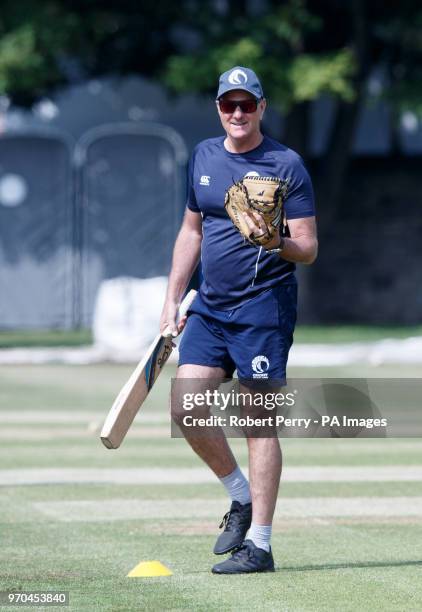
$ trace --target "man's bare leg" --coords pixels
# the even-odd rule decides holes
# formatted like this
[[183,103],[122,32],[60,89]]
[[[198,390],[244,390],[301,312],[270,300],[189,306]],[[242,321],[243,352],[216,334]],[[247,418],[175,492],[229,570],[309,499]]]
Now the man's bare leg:
[[213,566],[212,572],[218,574],[235,574],[262,571],[274,571],[274,562],[270,542],[272,523],[281,472],[281,453],[278,438],[248,438],[250,481],[250,486],[252,498],[252,521],[243,544],[230,558]]
[[[237,468],[237,463],[229,446],[223,430],[219,427],[213,429],[212,435],[195,435],[195,429],[183,427],[182,430],[184,436],[192,448],[196,453],[212,470],[219,478],[225,477],[233,472]],[[204,379],[204,390],[210,387],[211,381],[223,380],[226,376],[225,371],[221,368],[187,364],[178,367],[177,378],[192,379]],[[186,414],[182,407],[174,405],[172,400],[172,415],[176,422],[180,419],[181,414]]]
[[[245,431],[247,438],[249,454],[249,471],[250,487],[253,509],[251,526],[247,536],[247,540],[252,540],[255,546],[269,553],[273,519],[280,481],[282,465],[282,458],[280,444],[274,426],[268,426],[267,432],[256,428],[251,428]],[[261,403],[254,403],[245,406],[245,410],[250,413],[253,418],[263,417]],[[247,390],[243,385],[241,390]],[[265,437],[261,437],[264,433]]]
[[252,522],[260,525],[271,525],[275,509],[280,481],[282,466],[282,456],[278,437],[272,438],[248,438],[249,458],[249,477],[253,508],[253,513]]
[[[181,420],[186,413],[183,409],[181,399],[176,392],[172,402],[172,416],[181,429],[186,439],[192,448],[213,471],[220,480],[232,501],[230,511],[224,518],[220,528],[224,525],[224,529],[218,537],[214,547],[214,553],[218,555],[227,553],[241,545],[251,523],[252,511],[249,483],[238,466],[221,427],[214,427],[207,432],[195,432],[194,428],[185,427],[181,426]],[[178,369],[178,378],[192,379],[196,382],[192,385],[195,391],[199,392],[216,389],[225,377],[225,372],[220,368],[192,365],[185,364]],[[202,384],[200,379],[204,379]],[[207,416],[208,412],[202,416]]]

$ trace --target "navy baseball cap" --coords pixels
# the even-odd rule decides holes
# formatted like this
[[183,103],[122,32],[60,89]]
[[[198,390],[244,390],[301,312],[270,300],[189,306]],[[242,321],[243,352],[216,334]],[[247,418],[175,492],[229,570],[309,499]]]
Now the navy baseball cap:
[[226,93],[233,90],[243,90],[253,95],[255,98],[260,99],[264,97],[264,96],[261,84],[257,76],[253,70],[241,66],[237,66],[223,73],[220,77],[217,98],[219,98]]

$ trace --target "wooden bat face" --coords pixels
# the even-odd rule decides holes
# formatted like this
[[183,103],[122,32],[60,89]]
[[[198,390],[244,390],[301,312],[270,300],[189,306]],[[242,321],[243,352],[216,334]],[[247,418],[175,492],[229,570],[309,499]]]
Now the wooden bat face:
[[[123,440],[139,409],[147,396],[170,356],[173,349],[173,337],[165,335],[171,331],[165,330],[164,335],[158,334],[150,346],[147,352],[119,393],[106,419],[100,435],[103,443],[108,449],[117,449]],[[192,290],[185,297],[179,309],[179,317],[183,316],[188,310],[196,295],[196,291]]]
[[146,354],[120,392],[115,401],[104,424],[101,434],[101,440],[108,449],[115,449],[119,447],[134,419],[140,407],[146,398],[173,350],[172,338],[165,338],[158,334],[150,346]]

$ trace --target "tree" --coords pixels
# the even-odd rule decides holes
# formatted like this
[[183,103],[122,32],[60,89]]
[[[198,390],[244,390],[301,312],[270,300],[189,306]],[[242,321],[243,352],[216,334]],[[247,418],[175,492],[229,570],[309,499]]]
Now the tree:
[[390,1],[338,0],[289,0],[282,2],[267,0],[265,9],[254,15],[247,12],[245,1],[228,2],[226,11],[221,14],[216,3],[209,1],[194,5],[185,26],[196,32],[197,48],[170,56],[165,75],[165,82],[176,91],[214,91],[216,75],[236,64],[251,66],[262,77],[269,98],[286,116],[286,129],[281,139],[308,158],[309,104],[322,95],[329,95],[336,100],[335,115],[318,175],[317,187],[324,217],[331,218],[340,196],[352,149],[359,109],[366,95],[368,78],[375,67],[384,66],[388,77],[386,87],[380,94],[389,99],[397,115],[408,108],[422,115],[422,34],[422,12],[412,0],[405,0],[399,4]]
[[163,68],[169,54],[177,52],[178,47],[173,41],[173,28],[179,17],[180,3],[126,0],[113,1],[97,0],[21,0],[17,3],[4,3],[0,17],[0,90],[7,95],[16,105],[29,106],[40,97],[49,94],[57,87],[67,83],[107,74],[124,74],[137,73],[153,77]]
[[251,66],[262,76],[269,99],[286,117],[286,128],[280,138],[307,158],[309,154],[309,104],[322,95],[331,96],[337,104],[324,156],[319,163],[317,187],[321,211],[331,218],[340,196],[352,149],[359,109],[366,95],[368,79],[374,68],[382,66],[388,78],[380,94],[389,100],[397,118],[406,109],[422,115],[422,11],[414,0],[403,0],[399,3],[388,0],[266,0],[254,4],[245,0],[186,0],[157,2],[150,0],[71,0],[22,0],[3,5],[0,20],[0,89],[18,104],[29,105],[59,85],[100,75],[137,73],[161,80],[174,92],[208,92],[214,95],[216,75],[236,64]]

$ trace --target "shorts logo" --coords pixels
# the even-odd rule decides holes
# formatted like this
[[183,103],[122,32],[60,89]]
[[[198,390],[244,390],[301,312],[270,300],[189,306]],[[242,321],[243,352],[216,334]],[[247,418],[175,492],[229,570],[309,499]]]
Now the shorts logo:
[[210,184],[210,176],[206,175],[202,175],[200,179],[200,185],[207,186],[211,185]]
[[259,378],[263,378],[267,379],[268,375],[267,371],[268,371],[270,364],[269,360],[266,356],[262,355],[257,355],[252,361],[252,368],[254,372],[253,377],[254,379]]
[[250,171],[244,175],[244,178],[251,177],[258,177],[260,176],[258,172],[254,171]]
[[229,83],[233,85],[245,84],[247,81],[247,75],[244,71],[239,69],[235,69],[229,74],[228,79]]

